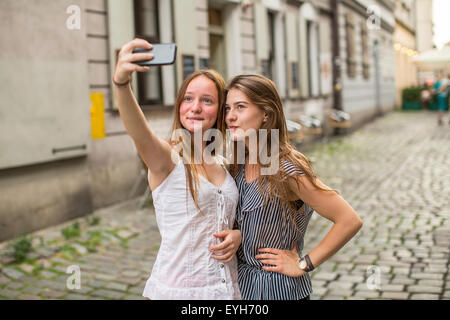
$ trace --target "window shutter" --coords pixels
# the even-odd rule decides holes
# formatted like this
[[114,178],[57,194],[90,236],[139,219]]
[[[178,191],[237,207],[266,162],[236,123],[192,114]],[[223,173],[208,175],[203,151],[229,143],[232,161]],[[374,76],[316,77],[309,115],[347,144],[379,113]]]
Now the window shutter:
[[299,77],[298,62],[298,40],[297,15],[290,11],[286,11],[285,21],[286,29],[286,45],[287,67],[288,96],[291,98],[297,98],[299,95],[299,82],[298,75]]
[[261,73],[263,69],[264,64],[268,63],[269,55],[269,33],[268,22],[267,9],[263,4],[259,3],[255,3],[254,6],[255,35],[256,47],[256,54],[258,67],[258,71]]
[[[108,10],[108,31],[109,41],[111,78],[114,73],[117,60],[117,56],[122,46],[126,43],[134,39],[135,35],[134,14],[134,6],[132,1],[108,0],[107,6]],[[112,108],[116,110],[118,109],[117,102],[113,94],[112,95]],[[133,74],[132,82],[136,84],[136,74]],[[133,86],[134,93],[137,97],[137,86]],[[113,89],[112,78],[110,84]]]
[[196,6],[196,0],[173,0],[174,9],[174,21],[175,41],[177,45],[177,56],[176,60],[177,78],[177,89],[181,84],[185,75],[194,69],[197,69],[198,57],[197,25]]

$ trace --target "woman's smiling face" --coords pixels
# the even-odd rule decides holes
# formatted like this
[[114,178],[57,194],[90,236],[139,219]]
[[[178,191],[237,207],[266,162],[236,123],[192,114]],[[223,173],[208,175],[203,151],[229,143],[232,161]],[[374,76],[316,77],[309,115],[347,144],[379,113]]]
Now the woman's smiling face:
[[[226,115],[225,120],[233,140],[242,140],[248,135],[250,129],[258,130],[266,120],[265,113],[259,107],[252,103],[248,97],[241,91],[237,89],[232,89],[228,92],[227,96],[225,108]],[[247,134],[245,134],[246,130]]]
[[180,106],[180,121],[184,128],[191,132],[202,130],[204,131],[213,127],[217,119],[218,111],[218,93],[217,88],[214,82],[205,76],[198,76],[190,82],[185,92],[183,101]]

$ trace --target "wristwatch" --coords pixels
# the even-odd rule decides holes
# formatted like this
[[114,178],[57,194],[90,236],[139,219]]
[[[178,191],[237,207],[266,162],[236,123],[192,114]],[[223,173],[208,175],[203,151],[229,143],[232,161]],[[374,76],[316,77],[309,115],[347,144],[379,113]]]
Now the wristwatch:
[[315,268],[311,261],[309,257],[309,255],[306,255],[302,258],[301,258],[298,265],[300,269],[306,272],[310,272],[311,271]]

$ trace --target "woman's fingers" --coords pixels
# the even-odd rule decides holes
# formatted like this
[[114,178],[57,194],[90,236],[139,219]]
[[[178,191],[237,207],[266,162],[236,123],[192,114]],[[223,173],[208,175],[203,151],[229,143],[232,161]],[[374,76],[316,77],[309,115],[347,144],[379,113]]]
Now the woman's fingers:
[[257,250],[260,252],[265,252],[273,254],[279,254],[283,251],[278,249],[272,248],[261,248]]
[[259,259],[260,262],[264,264],[274,266],[278,266],[279,264],[279,260],[275,259]]
[[131,63],[127,63],[122,66],[123,70],[129,73],[132,73],[133,71],[144,72],[148,71],[150,67],[140,66],[136,64]]
[[131,62],[144,61],[148,60],[152,60],[154,57],[154,55],[149,53],[133,53],[135,54],[131,54],[128,61]]
[[281,268],[280,268],[276,266],[262,266],[262,269],[266,271],[277,272],[281,273]]
[[221,243],[210,248],[211,251],[222,251],[226,249],[228,250],[232,250],[233,248],[233,242],[230,240],[226,240],[222,242]]
[[123,63],[140,61],[151,60],[154,58],[154,55],[150,53],[128,53],[120,58],[121,62]]
[[127,53],[131,53],[135,48],[140,48],[151,49],[152,47],[152,45],[147,41],[143,39],[137,38],[135,38],[135,39],[127,43],[121,48],[121,52],[125,54]]
[[226,253],[221,255],[214,255],[216,254],[211,255],[211,257],[222,262],[226,262],[230,261],[233,256],[233,253],[231,252]]

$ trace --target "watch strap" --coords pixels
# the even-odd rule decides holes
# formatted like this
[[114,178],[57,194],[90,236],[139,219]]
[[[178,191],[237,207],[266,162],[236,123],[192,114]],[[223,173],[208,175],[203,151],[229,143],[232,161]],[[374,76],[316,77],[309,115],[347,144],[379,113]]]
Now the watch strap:
[[314,270],[315,268],[311,261],[310,257],[308,256],[310,255],[305,255],[304,258],[306,260],[307,266],[307,270],[305,271],[309,272]]

